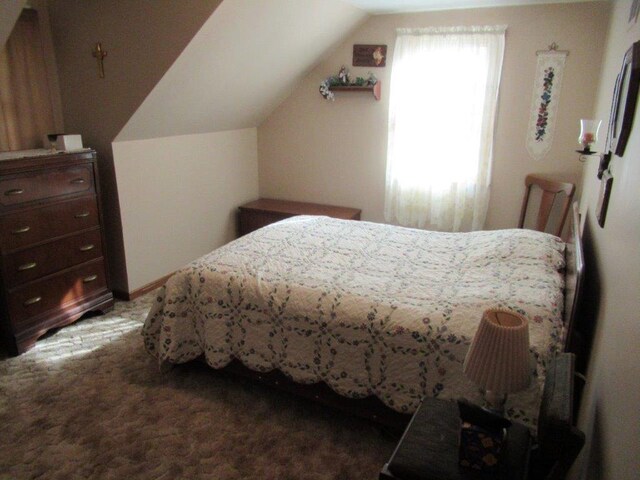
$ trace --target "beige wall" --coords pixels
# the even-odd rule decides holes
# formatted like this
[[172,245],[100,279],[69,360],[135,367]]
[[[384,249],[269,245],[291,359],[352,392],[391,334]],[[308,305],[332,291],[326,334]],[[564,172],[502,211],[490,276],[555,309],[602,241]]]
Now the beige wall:
[[[593,109],[608,15],[608,4],[604,2],[591,3],[459,10],[405,15],[384,15],[372,17],[306,78],[304,83],[260,127],[258,132],[260,196],[338,204],[362,208],[364,220],[383,221],[389,82],[396,28],[441,25],[507,24],[508,28],[498,115],[488,228],[512,227],[517,224],[525,174],[534,172],[547,174],[576,182],[580,178],[582,165],[577,160],[576,150],[580,118],[590,116]],[[547,157],[537,162],[530,158],[525,147],[526,129],[530,111],[537,50],[545,48],[553,42],[570,51],[565,70],[553,147]],[[352,74],[363,76],[371,69],[382,82],[382,99],[379,103],[366,93],[337,93],[335,102],[323,100],[318,91],[318,84],[328,76],[336,74],[341,65],[346,65]],[[352,47],[356,43],[388,44],[387,68],[372,69],[351,67]]]
[[[118,196],[111,147],[111,142],[196,32],[221,2],[221,0],[157,0],[151,1],[129,0],[106,1],[100,0],[48,1],[51,26],[57,62],[66,133],[82,133],[84,145],[97,149],[99,162],[112,286],[117,291],[128,292],[124,249],[121,232]],[[96,42],[100,42],[108,54],[104,61],[106,78],[98,79],[96,61],[91,54]]]
[[[115,158],[111,142],[158,138],[157,143],[145,143],[151,151],[176,136],[256,127],[308,72],[323,53],[343,39],[347,32],[367,16],[364,12],[338,0],[227,0],[223,3],[219,0],[65,0],[50,2],[51,22],[59,65],[65,125],[68,133],[81,133],[86,146],[95,147],[99,154],[112,282],[116,293],[132,291],[128,270],[131,259],[131,247],[126,255],[120,219],[130,216],[126,209],[137,210],[139,206],[118,199],[119,193],[132,200],[132,192],[122,192],[122,188],[136,188],[116,177],[114,165],[136,160]],[[99,40],[108,54],[104,61],[105,78],[98,79],[96,61],[90,53]],[[136,170],[137,162],[127,167],[133,175],[148,173]],[[172,185],[157,185],[158,190],[171,189]],[[235,165],[228,164],[229,171],[234,171]],[[236,192],[240,197],[248,192]]]
[[26,1],[27,0],[5,0],[0,3],[0,48],[3,48],[15,24]]
[[[600,183],[596,177],[598,158],[593,156],[584,169],[583,186],[584,192],[581,205],[587,254],[587,310],[582,314],[583,320],[596,320],[596,328],[580,425],[587,433],[588,443],[584,453],[585,461],[579,470],[582,478],[626,480],[638,478],[640,470],[640,310],[640,196],[637,191],[640,184],[640,113],[637,108],[632,132],[624,157],[613,157],[611,169],[614,178],[611,198],[604,229],[598,225],[595,215]],[[634,42],[640,40],[640,24],[629,25],[627,21],[631,4],[630,0],[615,1],[594,117],[608,121],[615,79],[626,51]],[[604,143],[603,139],[598,146],[602,150]]]
[[194,259],[235,238],[237,206],[256,198],[258,193],[257,164],[257,132],[255,128],[234,131],[167,137],[159,139],[118,142],[113,143],[116,176],[120,194],[123,236],[130,292],[140,288],[176,270]]
[[62,105],[56,59],[52,37],[47,0],[30,0],[29,5],[38,12],[39,25],[41,37],[48,83],[49,87],[52,111],[54,119],[55,131],[48,133],[64,132],[64,125]]

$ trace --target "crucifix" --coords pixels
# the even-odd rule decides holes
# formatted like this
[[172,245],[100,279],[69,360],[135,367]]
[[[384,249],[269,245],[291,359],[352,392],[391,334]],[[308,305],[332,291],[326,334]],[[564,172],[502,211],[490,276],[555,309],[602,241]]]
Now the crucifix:
[[91,56],[96,57],[98,68],[98,72],[99,78],[105,78],[103,59],[107,56],[107,52],[103,50],[100,42],[97,42]]

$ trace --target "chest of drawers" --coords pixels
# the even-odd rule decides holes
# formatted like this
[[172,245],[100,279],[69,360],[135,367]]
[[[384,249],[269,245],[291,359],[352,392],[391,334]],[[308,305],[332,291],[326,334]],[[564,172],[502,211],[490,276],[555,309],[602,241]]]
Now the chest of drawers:
[[113,296],[109,288],[100,203],[96,152],[83,151],[78,153],[58,154],[0,160],[0,325],[9,350],[14,354],[22,353],[33,345],[38,338],[51,329],[71,323],[90,311],[105,311],[113,307]]
[[268,199],[261,199],[245,204],[239,207],[239,233],[241,236],[275,222],[297,215],[318,215],[349,220],[360,220],[361,210],[354,208],[284,200]]

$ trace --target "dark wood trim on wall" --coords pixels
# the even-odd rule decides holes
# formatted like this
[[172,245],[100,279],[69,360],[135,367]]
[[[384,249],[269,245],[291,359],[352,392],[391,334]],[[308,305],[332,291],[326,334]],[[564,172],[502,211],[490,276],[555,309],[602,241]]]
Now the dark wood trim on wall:
[[172,276],[174,272],[173,272],[131,292],[126,292],[118,290],[113,291],[115,297],[121,300],[131,301],[147,293],[160,287]]

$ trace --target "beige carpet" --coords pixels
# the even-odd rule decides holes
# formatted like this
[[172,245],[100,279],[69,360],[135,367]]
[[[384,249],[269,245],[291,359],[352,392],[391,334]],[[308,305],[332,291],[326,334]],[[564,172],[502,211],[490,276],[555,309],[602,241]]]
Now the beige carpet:
[[0,479],[198,479],[374,479],[394,448],[396,440],[366,422],[241,379],[225,377],[200,366],[175,368],[167,373],[160,373],[154,360],[144,351],[140,331],[153,294],[132,302],[117,302],[113,311],[105,316],[82,320],[39,341],[34,349],[18,357],[0,359]]

